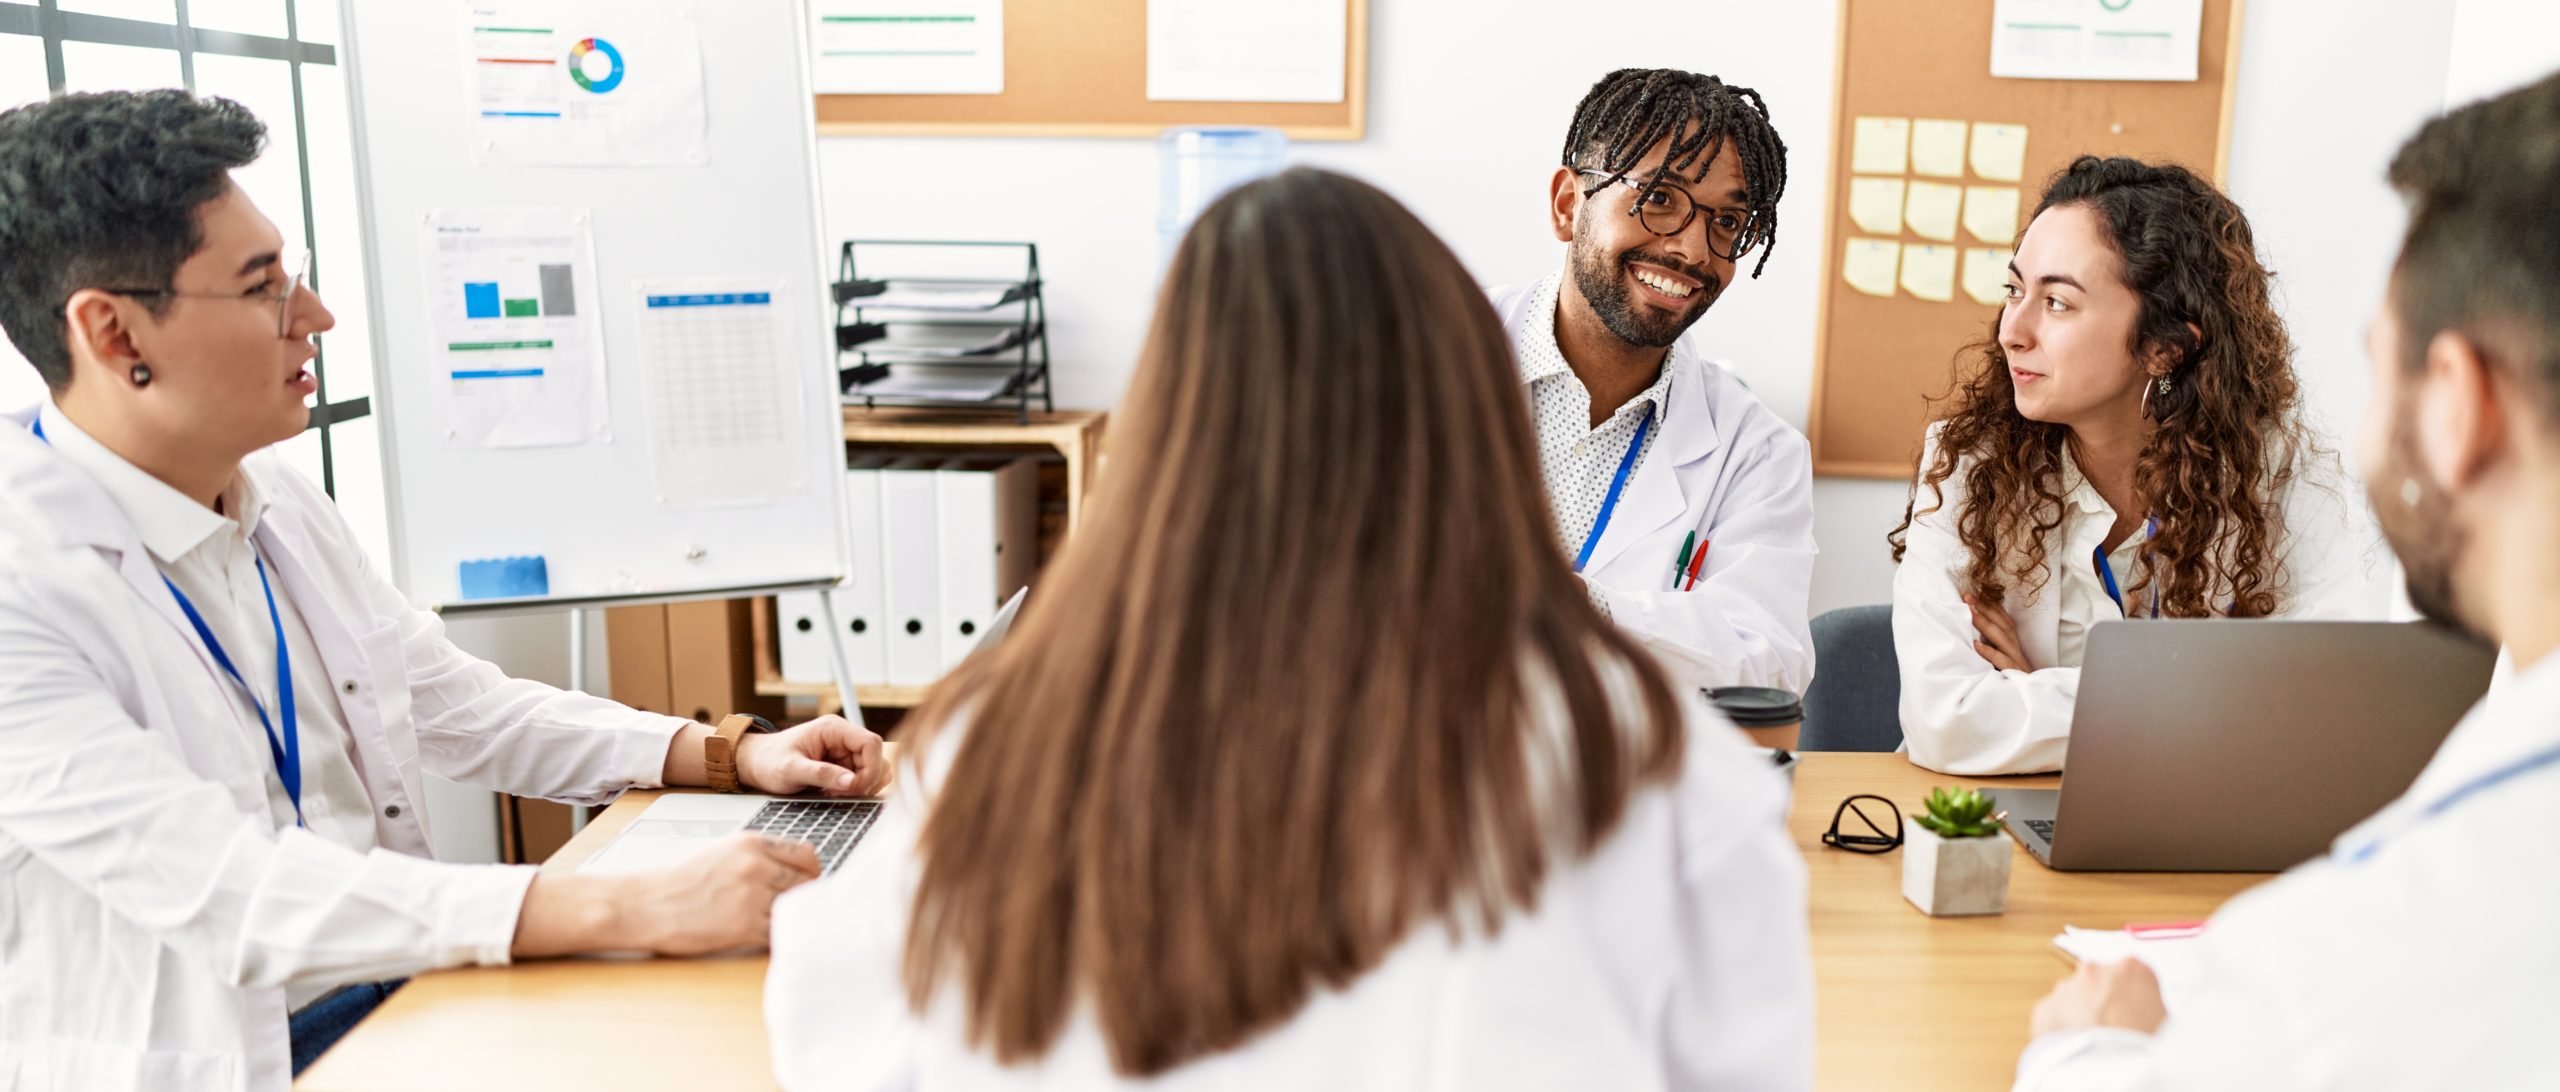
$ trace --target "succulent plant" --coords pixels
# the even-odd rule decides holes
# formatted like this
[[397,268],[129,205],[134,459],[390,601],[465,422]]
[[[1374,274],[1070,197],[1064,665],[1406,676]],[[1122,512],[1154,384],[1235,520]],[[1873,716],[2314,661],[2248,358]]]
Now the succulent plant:
[[1973,789],[1951,789],[1942,786],[1932,790],[1925,802],[1925,812],[1912,816],[1920,825],[1945,838],[1974,838],[1995,836],[2001,832],[2000,814],[1994,812],[1995,800]]

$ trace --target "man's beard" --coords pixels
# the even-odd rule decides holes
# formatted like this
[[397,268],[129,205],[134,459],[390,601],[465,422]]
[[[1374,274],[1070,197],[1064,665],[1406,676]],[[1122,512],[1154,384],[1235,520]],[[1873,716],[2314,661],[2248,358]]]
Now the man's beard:
[[2412,605],[2426,618],[2486,639],[2482,627],[2462,614],[2453,584],[2454,573],[2465,550],[2467,537],[2453,520],[2449,497],[2426,483],[2408,411],[2396,415],[2385,464],[2365,487],[2380,530],[2402,564],[2406,589]]
[[[1575,282],[1588,304],[1613,335],[1632,345],[1657,348],[1670,346],[1711,307],[1724,285],[1710,272],[1640,250],[1628,251],[1612,260],[1587,241],[1589,233],[1579,234],[1572,247],[1571,256]],[[1666,318],[1637,304],[1627,288],[1630,263],[1640,260],[1677,272],[1699,283],[1693,307],[1684,313]]]

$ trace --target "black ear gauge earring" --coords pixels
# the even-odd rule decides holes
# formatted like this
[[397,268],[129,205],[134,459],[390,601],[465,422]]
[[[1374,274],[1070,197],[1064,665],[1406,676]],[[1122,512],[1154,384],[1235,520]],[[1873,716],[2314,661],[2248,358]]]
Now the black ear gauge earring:
[[131,369],[129,375],[134,386],[138,388],[147,386],[151,382],[152,374],[147,364],[137,363]]

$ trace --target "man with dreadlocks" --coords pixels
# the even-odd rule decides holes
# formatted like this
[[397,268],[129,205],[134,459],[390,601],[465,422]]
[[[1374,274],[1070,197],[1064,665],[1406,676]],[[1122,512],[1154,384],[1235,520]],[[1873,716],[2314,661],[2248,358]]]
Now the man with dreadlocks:
[[1518,351],[1556,524],[1598,607],[1653,647],[1680,683],[1699,686],[1763,685],[1802,690],[1814,671],[1806,612],[1814,554],[1809,444],[1684,335],[1756,253],[1755,278],[1768,257],[1786,179],[1785,150],[1759,94],[1706,75],[1667,69],[1623,69],[1596,82],[1575,111],[1551,185],[1549,215],[1557,239],[1568,244],[1567,267],[1530,286],[1494,289],[1492,298]]

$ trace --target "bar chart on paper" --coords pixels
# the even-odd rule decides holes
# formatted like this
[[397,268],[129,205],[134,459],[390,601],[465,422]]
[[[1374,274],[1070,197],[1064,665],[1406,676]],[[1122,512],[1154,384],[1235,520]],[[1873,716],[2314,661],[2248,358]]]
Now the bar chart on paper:
[[591,292],[592,246],[584,212],[573,210],[447,210],[428,217],[422,240],[443,378],[441,415],[447,447],[518,447],[575,444],[604,438],[607,426],[604,376]]

